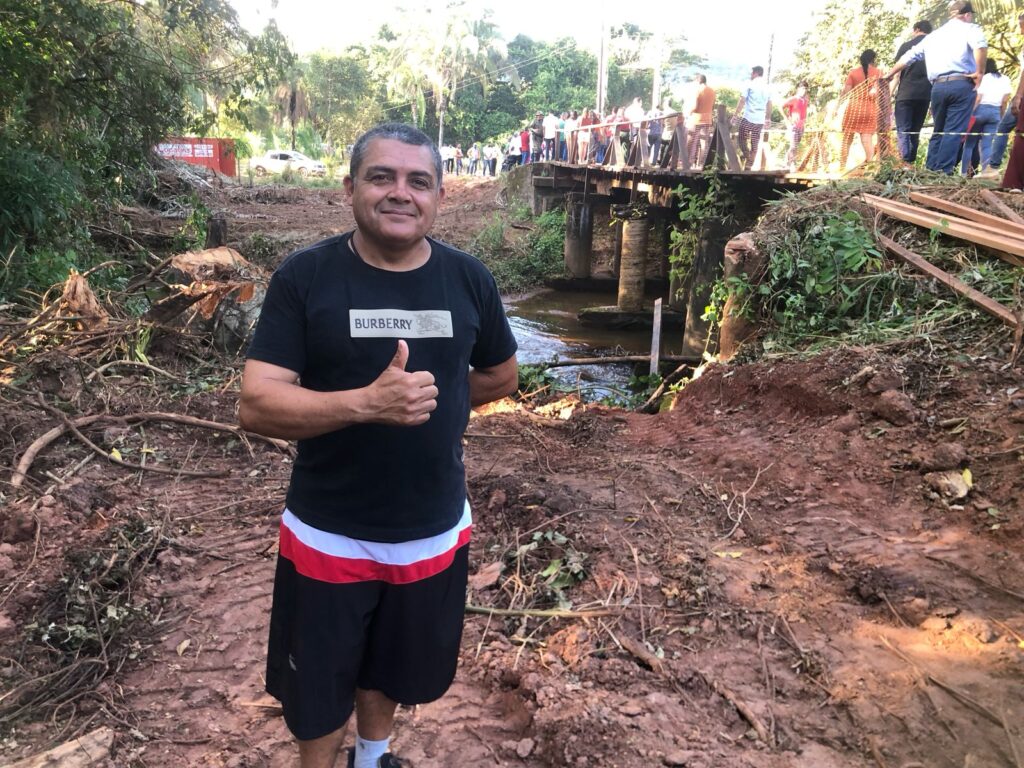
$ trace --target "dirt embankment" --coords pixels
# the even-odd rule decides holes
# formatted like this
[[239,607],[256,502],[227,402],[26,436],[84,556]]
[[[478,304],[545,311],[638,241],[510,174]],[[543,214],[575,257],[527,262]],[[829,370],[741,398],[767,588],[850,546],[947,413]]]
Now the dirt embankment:
[[[462,765],[767,767],[1013,766],[1024,749],[1024,392],[1019,372],[979,353],[953,355],[911,344],[710,369],[679,396],[674,411],[651,416],[567,403],[529,414],[510,402],[473,418],[465,441],[474,520],[472,591],[458,679],[443,701],[400,713],[394,749],[418,768]],[[134,462],[216,476],[162,475],[113,466],[67,435],[42,450],[18,491],[7,486],[0,516],[1,763],[106,724],[117,733],[109,766],[288,766],[295,752],[275,704],[261,690],[278,516],[291,462],[287,449],[179,423],[120,421],[80,427],[96,445]],[[73,365],[54,366],[21,385],[64,398],[82,413],[171,411],[233,424],[236,378],[168,380],[147,370],[110,372],[82,387]],[[3,464],[11,466],[35,438],[62,421],[10,392],[1,412]],[[112,624],[133,618],[127,639]],[[172,369],[156,349],[151,362]]]

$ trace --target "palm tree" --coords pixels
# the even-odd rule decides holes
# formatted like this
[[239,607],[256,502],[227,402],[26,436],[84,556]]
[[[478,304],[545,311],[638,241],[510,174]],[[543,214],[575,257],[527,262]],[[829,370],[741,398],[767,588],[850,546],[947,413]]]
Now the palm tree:
[[[448,3],[443,13],[419,12],[415,18],[407,12],[402,28],[406,31],[393,42],[391,61],[395,67],[392,71],[403,87],[403,97],[421,94],[424,85],[430,88],[439,124],[438,145],[443,144],[445,116],[460,85],[468,78],[478,79],[485,90],[507,57],[506,45],[498,38],[496,26],[486,18],[476,18],[464,1]],[[415,82],[420,91],[410,86]]]
[[312,115],[312,110],[304,80],[304,74],[301,66],[296,66],[288,74],[286,78],[276,88],[273,95],[273,100],[275,108],[275,123],[279,126],[287,120],[290,127],[290,149],[296,150],[296,128],[300,121],[310,119]]

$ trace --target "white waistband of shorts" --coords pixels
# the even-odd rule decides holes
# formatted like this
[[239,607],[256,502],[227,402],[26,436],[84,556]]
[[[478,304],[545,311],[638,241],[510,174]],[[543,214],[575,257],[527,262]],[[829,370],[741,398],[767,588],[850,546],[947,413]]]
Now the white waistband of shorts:
[[395,565],[405,565],[415,563],[435,557],[451,550],[458,542],[460,533],[472,525],[471,509],[467,499],[461,519],[453,528],[435,536],[404,542],[390,543],[366,541],[324,531],[301,522],[290,510],[285,509],[282,516],[282,524],[303,544],[315,550],[331,556]]

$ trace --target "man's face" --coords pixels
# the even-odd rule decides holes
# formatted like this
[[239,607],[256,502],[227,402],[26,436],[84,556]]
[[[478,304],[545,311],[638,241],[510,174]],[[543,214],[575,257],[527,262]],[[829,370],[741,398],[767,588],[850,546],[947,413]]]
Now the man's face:
[[799,86],[797,90],[797,95],[800,99],[805,98],[807,92],[806,90],[803,86]]
[[410,145],[396,140],[380,138],[371,141],[358,172],[358,178],[346,177],[343,184],[351,203],[355,220],[362,235],[382,245],[402,247],[412,246],[426,235],[432,226],[445,191],[435,174],[433,155],[428,147]]

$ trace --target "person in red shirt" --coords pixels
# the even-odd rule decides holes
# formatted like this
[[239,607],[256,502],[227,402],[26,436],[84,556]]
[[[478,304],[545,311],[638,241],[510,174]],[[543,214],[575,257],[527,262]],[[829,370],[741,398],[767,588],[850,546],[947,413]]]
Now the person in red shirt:
[[530,131],[525,127],[520,134],[521,158],[521,164],[525,165],[530,162]]
[[806,81],[802,81],[798,86],[795,95],[785,102],[782,107],[782,112],[788,128],[790,143],[790,148],[786,161],[792,170],[795,166],[799,147],[804,132],[809,101],[807,95],[808,86]]

